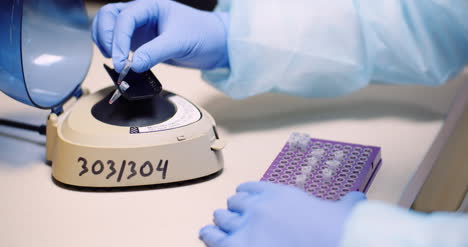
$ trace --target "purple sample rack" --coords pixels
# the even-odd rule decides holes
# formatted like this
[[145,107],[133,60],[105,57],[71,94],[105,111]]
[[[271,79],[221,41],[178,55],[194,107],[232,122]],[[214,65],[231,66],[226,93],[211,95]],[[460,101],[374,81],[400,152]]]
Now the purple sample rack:
[[293,133],[281,151],[260,180],[270,182],[290,185],[298,187],[311,194],[317,197],[329,200],[338,200],[351,191],[356,191],[367,192],[382,163],[381,156],[381,148],[377,147],[317,139],[313,138],[306,134]]

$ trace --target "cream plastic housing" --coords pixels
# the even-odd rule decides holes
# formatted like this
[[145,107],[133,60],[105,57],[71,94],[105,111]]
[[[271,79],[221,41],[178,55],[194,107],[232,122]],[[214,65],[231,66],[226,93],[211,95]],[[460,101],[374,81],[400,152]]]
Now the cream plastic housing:
[[47,150],[46,159],[52,161],[52,174],[55,179],[65,184],[86,187],[122,187],[159,184],[190,180],[206,176],[220,171],[223,167],[223,159],[221,151],[225,143],[218,136],[213,118],[203,109],[194,105],[181,97],[175,95],[182,103],[197,110],[200,114],[196,121],[192,121],[176,128],[160,129],[145,133],[131,133],[130,127],[117,126],[104,123],[94,118],[91,113],[91,108],[115,88],[109,87],[92,94],[85,95],[70,106],[64,105],[65,111],[60,115],[50,114],[47,124]]

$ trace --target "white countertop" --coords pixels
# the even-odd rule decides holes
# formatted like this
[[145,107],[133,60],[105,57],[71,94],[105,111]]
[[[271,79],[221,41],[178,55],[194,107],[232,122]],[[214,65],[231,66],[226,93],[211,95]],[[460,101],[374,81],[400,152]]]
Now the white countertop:
[[[114,246],[204,246],[197,238],[199,228],[211,222],[214,209],[225,207],[226,199],[233,194],[236,186],[243,181],[259,180],[287,139],[291,132],[305,132],[313,137],[382,147],[383,165],[368,193],[368,198],[404,205],[412,202],[402,202],[401,198],[412,177],[423,164],[423,160],[445,122],[446,116],[457,91],[468,76],[468,72],[440,87],[374,85],[351,95],[336,99],[306,99],[274,94],[261,95],[238,101],[226,97],[201,80],[198,71],[158,64],[153,70],[163,84],[164,88],[182,95],[210,112],[217,122],[220,134],[229,142],[224,150],[225,168],[221,175],[209,181],[180,187],[119,192],[87,192],[66,189],[55,184],[51,178],[51,167],[45,164],[45,137],[0,126],[0,246]],[[0,118],[12,119],[38,124],[44,123],[48,112],[23,105],[2,94],[0,98]],[[93,91],[112,84],[102,65],[105,60],[95,49],[93,63],[84,84]]]

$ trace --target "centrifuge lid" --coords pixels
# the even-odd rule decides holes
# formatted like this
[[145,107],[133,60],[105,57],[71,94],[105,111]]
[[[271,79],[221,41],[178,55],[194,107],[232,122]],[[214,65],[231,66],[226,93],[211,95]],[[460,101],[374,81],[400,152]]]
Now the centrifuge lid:
[[26,104],[42,108],[51,108],[61,104],[74,94],[86,75],[91,61],[92,47],[89,29],[89,22],[84,5],[83,0],[1,0],[0,5],[0,69],[0,90],[11,97]]

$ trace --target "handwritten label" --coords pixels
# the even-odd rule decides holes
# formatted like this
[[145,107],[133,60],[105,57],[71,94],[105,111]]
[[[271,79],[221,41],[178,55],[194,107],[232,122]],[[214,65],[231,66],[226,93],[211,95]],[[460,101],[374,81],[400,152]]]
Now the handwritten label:
[[161,176],[162,180],[166,179],[167,172],[169,164],[169,161],[160,159],[157,163],[155,161],[154,165],[151,161],[146,161],[141,164],[137,164],[136,162],[129,160],[124,160],[118,163],[113,160],[101,161],[103,160],[97,160],[90,162],[84,157],[80,157],[77,159],[77,163],[81,168],[78,174],[80,176],[87,176],[92,175],[97,176],[101,176],[106,179],[116,179],[117,182],[120,182],[124,179],[129,180],[137,176],[145,177],[156,176]]

